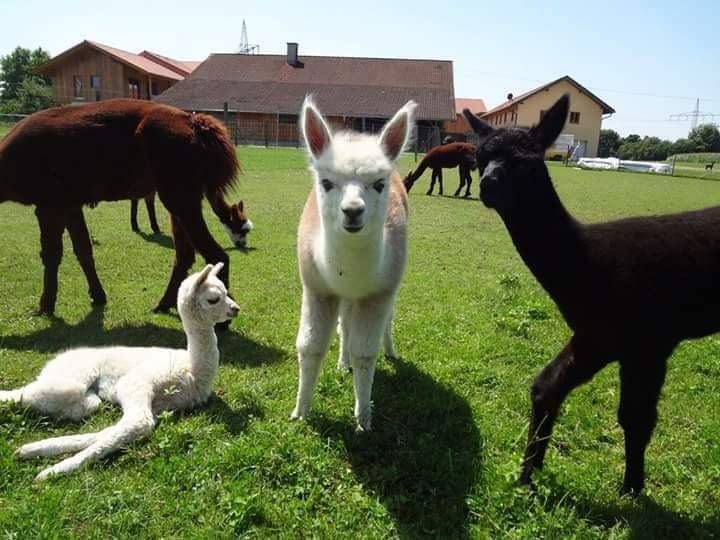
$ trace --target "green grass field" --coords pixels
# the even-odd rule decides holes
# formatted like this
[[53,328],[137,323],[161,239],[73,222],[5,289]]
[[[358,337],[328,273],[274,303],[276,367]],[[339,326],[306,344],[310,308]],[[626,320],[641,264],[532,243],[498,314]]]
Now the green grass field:
[[[56,435],[97,430],[118,420],[119,411],[108,405],[83,425],[58,423],[12,406],[0,406],[0,530],[6,538],[61,537],[302,537],[643,538],[720,536],[720,337],[683,343],[673,355],[660,407],[660,422],[647,456],[648,482],[646,495],[634,500],[618,496],[623,468],[623,436],[615,418],[618,399],[617,365],[611,366],[568,398],[554,435],[536,496],[515,487],[527,431],[530,384],[535,373],[561,349],[570,334],[554,305],[522,264],[498,216],[475,200],[425,196],[429,172],[411,194],[410,262],[396,308],[395,339],[402,361],[379,360],[374,390],[374,432],[355,435],[351,378],[336,371],[337,343],[333,345],[320,379],[312,418],[303,423],[288,422],[298,382],[294,349],[301,289],[296,266],[295,230],[310,183],[302,150],[239,148],[243,171],[238,190],[255,225],[248,253],[230,249],[231,289],[244,311],[228,332],[220,335],[221,365],[215,394],[208,405],[188,415],[163,415],[153,436],[76,475],[36,485],[31,480],[46,462],[16,462],[12,451],[20,444]],[[149,313],[165,288],[173,256],[170,238],[131,233],[128,201],[85,210],[95,244],[95,258],[110,301],[105,309],[91,310],[85,281],[67,240],[55,318],[31,318],[41,288],[38,230],[32,209],[5,202],[0,209],[0,389],[18,386],[30,380],[55,351],[74,346],[110,344],[184,346],[184,335],[177,317]],[[581,171],[552,165],[551,170],[561,196],[580,220],[596,221],[630,215],[672,212],[720,203],[720,183],[640,174]],[[206,211],[211,230],[224,246],[229,245],[218,221]],[[446,193],[456,189],[457,173],[446,173]],[[403,174],[413,163],[408,155],[400,166]],[[140,227],[150,231],[143,211]]]

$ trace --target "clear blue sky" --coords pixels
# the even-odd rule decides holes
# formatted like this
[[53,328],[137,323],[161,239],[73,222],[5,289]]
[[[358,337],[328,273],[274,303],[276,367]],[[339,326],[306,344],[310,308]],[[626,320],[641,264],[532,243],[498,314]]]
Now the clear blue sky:
[[250,43],[260,43],[262,53],[284,53],[286,41],[299,41],[300,54],[448,59],[454,62],[456,97],[482,97],[489,108],[503,101],[509,90],[517,94],[568,73],[619,111],[603,125],[625,134],[636,133],[673,139],[687,135],[689,122],[668,122],[668,115],[692,110],[699,96],[701,110],[720,114],[720,2],[714,0],[682,2],[662,0],[654,2],[518,2],[375,1],[342,2],[205,0],[83,1],[0,0],[0,56],[20,45],[31,48],[41,46],[54,55],[86,38],[135,52],[146,48],[178,59],[201,60],[214,52],[234,52],[240,39],[242,19],[247,21]]

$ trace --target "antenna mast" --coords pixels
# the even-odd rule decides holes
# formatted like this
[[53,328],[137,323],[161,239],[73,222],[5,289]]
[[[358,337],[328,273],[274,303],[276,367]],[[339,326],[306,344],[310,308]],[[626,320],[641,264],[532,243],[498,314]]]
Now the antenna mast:
[[237,52],[240,54],[258,54],[260,49],[259,44],[250,45],[248,41],[247,29],[246,24],[243,18],[240,43]]

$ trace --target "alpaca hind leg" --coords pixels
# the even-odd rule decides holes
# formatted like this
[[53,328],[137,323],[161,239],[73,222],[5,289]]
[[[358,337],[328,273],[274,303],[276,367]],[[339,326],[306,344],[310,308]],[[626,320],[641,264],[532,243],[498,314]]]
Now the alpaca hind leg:
[[151,228],[155,234],[159,234],[161,232],[157,220],[155,206],[155,193],[153,192],[145,197],[145,203],[151,227]]
[[393,327],[394,309],[390,313],[384,332],[383,339],[383,343],[384,353],[385,357],[391,359],[395,359],[399,358],[394,348],[393,331]]
[[471,191],[472,175],[470,170],[466,168],[464,170],[464,174],[466,181],[466,191],[463,197],[468,199],[471,195]]
[[349,334],[351,325],[352,303],[347,300],[341,300],[340,303],[339,310],[338,327],[340,339],[340,350],[337,368],[342,371],[348,371],[351,366],[350,362],[349,343]]
[[31,408],[36,411],[60,419],[79,420],[93,413],[98,407],[100,400],[94,393],[88,394],[86,384],[75,379],[64,377],[41,377],[21,389],[22,394],[20,403]]
[[130,214],[131,228],[133,232],[140,232],[139,226],[137,221],[138,207],[138,199],[131,199],[131,207]]
[[632,360],[621,362],[620,372],[621,382],[621,398],[618,413],[618,420],[624,431],[625,437],[625,453],[626,465],[622,493],[639,494],[644,487],[645,480],[644,465],[646,448],[649,443],[657,421],[657,406],[666,371],[666,358],[660,360],[654,359],[639,365]]
[[442,168],[438,168],[438,176],[439,190],[438,194],[442,196],[443,194],[443,177]]
[[385,297],[376,297],[356,302],[353,308],[352,323],[350,334],[350,353],[353,372],[353,383],[355,395],[355,405],[354,412],[357,422],[358,431],[369,431],[371,427],[371,396],[376,364],[381,342],[388,326],[394,301],[394,295]]
[[40,256],[44,266],[43,290],[41,296],[38,309],[33,313],[36,315],[53,315],[57,296],[58,284],[58,268],[62,259],[63,251],[62,235],[65,227],[63,212],[57,209],[37,206],[35,212],[40,228],[40,237],[41,249]]
[[170,279],[163,296],[153,310],[155,312],[166,312],[173,307],[175,307],[177,302],[177,292],[181,283],[186,277],[195,260],[195,251],[189,239],[181,225],[177,217],[171,214],[171,226],[175,249],[175,259]]
[[337,298],[331,297],[320,297],[305,288],[303,293],[300,324],[296,344],[298,353],[299,369],[299,382],[295,408],[291,414],[290,419],[303,419],[309,414],[316,385],[324,357],[328,349],[334,326],[338,319],[339,302]]
[[23,388],[6,391],[0,391],[0,402],[4,402],[17,403],[21,402],[23,389]]
[[465,176],[463,172],[462,168],[459,168],[459,184],[457,189],[453,195],[454,197],[458,197],[462,190],[465,185]]
[[107,297],[97,274],[94,261],[92,244],[85,220],[81,208],[77,207],[67,212],[66,219],[66,227],[70,235],[76,257],[86,277],[89,289],[89,294],[92,299],[92,304],[96,306],[105,305],[107,301]]
[[151,408],[153,391],[148,388],[146,392],[142,393],[130,384],[123,385],[121,381],[118,388],[118,399],[123,409],[123,416],[117,424],[98,433],[94,441],[88,446],[76,454],[44,470],[36,476],[36,481],[42,481],[51,476],[70,473],[88,464],[95,462],[120,449],[134,440],[151,432],[156,424]]
[[587,342],[575,335],[554,360],[547,365],[534,380],[531,390],[532,412],[523,466],[519,482],[521,484],[530,484],[533,469],[542,468],[547,447],[558,412],[566,396],[576,387],[588,381],[608,363],[607,355],[601,354],[597,344]]

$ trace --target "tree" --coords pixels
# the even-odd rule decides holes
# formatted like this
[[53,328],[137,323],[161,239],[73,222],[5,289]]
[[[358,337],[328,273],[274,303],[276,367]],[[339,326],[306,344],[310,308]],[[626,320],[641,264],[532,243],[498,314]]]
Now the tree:
[[25,80],[21,83],[17,98],[5,102],[0,104],[0,112],[14,114],[28,114],[51,107],[54,103],[51,87],[43,83],[40,79],[32,77]]
[[695,146],[695,152],[720,152],[720,130],[715,126],[711,124],[702,124],[691,131],[688,138]]
[[0,82],[2,85],[2,92],[0,95],[0,103],[17,99],[19,97],[21,85],[25,80],[32,79],[39,81],[45,85],[49,85],[50,81],[46,78],[35,73],[34,69],[38,66],[50,60],[50,54],[41,48],[38,48],[33,51],[22,47],[18,47],[8,55],[0,58]]
[[671,151],[673,155],[677,154],[692,153],[696,151],[696,148],[694,143],[688,139],[684,138],[680,138],[675,141],[672,146]]
[[621,137],[617,132],[611,129],[602,129],[600,132],[598,150],[598,157],[605,157],[616,156],[621,143]]
[[631,134],[621,140],[621,144],[632,143],[638,143],[642,140],[641,139],[640,135],[635,134]]

